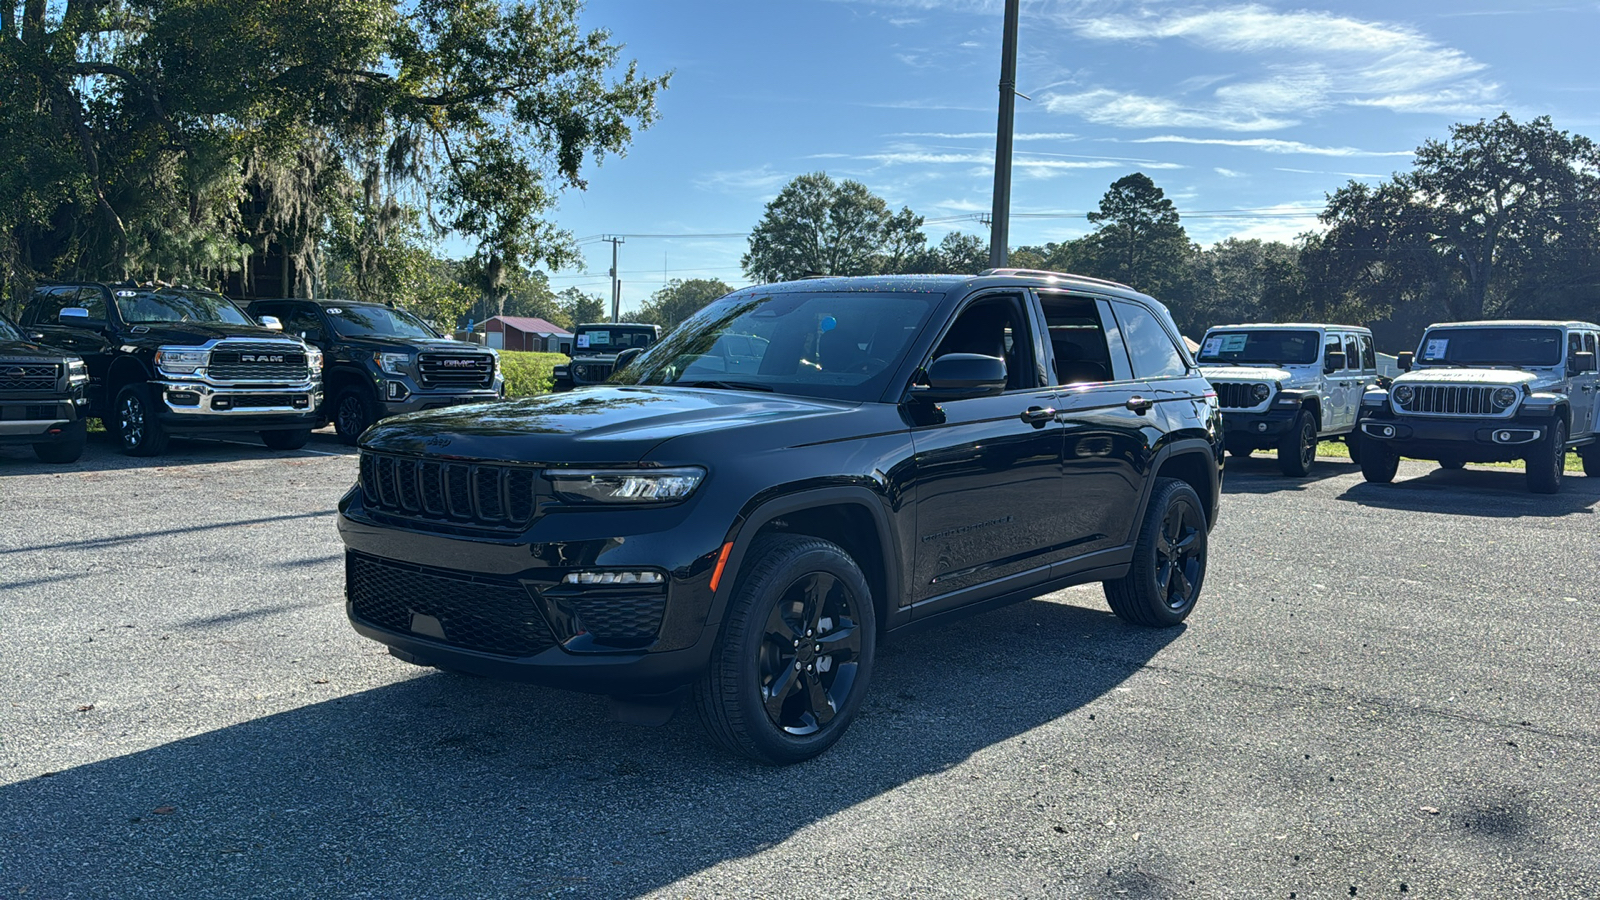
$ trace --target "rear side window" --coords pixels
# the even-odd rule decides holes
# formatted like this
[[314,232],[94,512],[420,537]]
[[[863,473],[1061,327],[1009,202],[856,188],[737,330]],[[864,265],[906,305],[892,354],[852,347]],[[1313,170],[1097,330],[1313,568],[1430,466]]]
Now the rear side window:
[[1362,366],[1362,358],[1356,335],[1347,335],[1345,342],[1346,369],[1353,370],[1359,370]]
[[1178,377],[1188,374],[1188,365],[1167,331],[1150,311],[1139,305],[1122,301],[1114,301],[1115,313],[1119,322],[1136,378]]
[[1360,335],[1359,339],[1361,350],[1361,365],[1364,370],[1372,371],[1376,369],[1376,358],[1374,344],[1370,335]]
[[1048,331],[1054,365],[1053,384],[1065,385],[1127,380],[1131,377],[1129,365],[1108,306],[1090,297],[1061,294],[1040,293],[1039,297]]

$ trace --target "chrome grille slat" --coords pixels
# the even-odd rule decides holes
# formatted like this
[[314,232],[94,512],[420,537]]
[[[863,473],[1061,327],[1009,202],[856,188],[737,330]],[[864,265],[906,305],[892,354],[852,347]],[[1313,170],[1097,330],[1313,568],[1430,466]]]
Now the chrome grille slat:
[[494,360],[491,355],[480,353],[433,353],[425,352],[418,355],[419,382],[424,388],[441,387],[486,388],[492,386],[494,375]]
[[[5,364],[0,362],[0,391],[23,393],[45,393],[57,390],[60,378],[60,364],[52,363],[43,363]],[[17,370],[21,370],[19,374],[11,374]]]
[[[299,345],[285,342],[222,340],[213,348],[206,374],[215,381],[291,382],[303,382],[309,375],[305,351]],[[246,361],[241,358],[246,355],[281,356],[280,362]]]

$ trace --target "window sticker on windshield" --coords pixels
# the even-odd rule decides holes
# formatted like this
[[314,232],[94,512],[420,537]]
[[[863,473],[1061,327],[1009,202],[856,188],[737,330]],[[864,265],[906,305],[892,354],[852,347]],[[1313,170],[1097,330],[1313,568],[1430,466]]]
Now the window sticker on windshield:
[[1232,353],[1244,351],[1249,336],[1245,334],[1230,334],[1222,337],[1222,344],[1220,352],[1227,353]]
[[582,348],[587,348],[590,344],[590,336],[587,334],[579,334],[577,337],[577,347]]
[[1222,339],[1219,335],[1218,337],[1211,337],[1206,339],[1202,348],[1201,356],[1215,356],[1219,351]]
[[1444,357],[1446,353],[1449,341],[1447,338],[1435,338],[1427,341],[1423,357],[1430,359],[1436,359]]
[[597,331],[589,333],[590,344],[584,346],[595,345],[603,345],[612,343],[609,331]]

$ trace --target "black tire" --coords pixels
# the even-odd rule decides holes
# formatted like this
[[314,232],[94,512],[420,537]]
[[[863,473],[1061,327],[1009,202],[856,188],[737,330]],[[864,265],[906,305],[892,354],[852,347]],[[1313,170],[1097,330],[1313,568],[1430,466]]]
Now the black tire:
[[1198,599],[1206,571],[1208,539],[1204,508],[1198,495],[1188,483],[1176,479],[1157,478],[1145,514],[1128,573],[1122,579],[1104,583],[1105,596],[1113,612],[1125,621],[1149,627],[1170,627],[1179,624],[1189,615]]
[[157,418],[158,409],[152,388],[143,382],[124,386],[116,395],[112,420],[115,425],[119,446],[126,455],[138,457],[151,457],[164,453],[170,437]]
[[54,441],[34,444],[33,449],[37,457],[43,462],[61,464],[76,462],[81,456],[85,448],[87,437],[87,422],[80,420],[69,425],[61,438]]
[[354,446],[362,432],[376,420],[373,402],[369,398],[367,392],[359,388],[353,387],[342,390],[336,397],[332,416],[336,432],[341,441],[347,445]]
[[1358,430],[1346,436],[1345,441],[1348,453],[1352,463],[1359,464],[1361,460],[1362,439]]
[[876,618],[869,588],[859,568],[844,550],[829,541],[806,536],[778,534],[757,538],[745,556],[751,562],[739,579],[707,673],[695,687],[696,706],[707,733],[729,751],[767,765],[787,765],[815,757],[836,742],[852,721],[868,688],[874,656]]
[[1586,477],[1600,477],[1600,444],[1590,444],[1578,449],[1584,472]]
[[1364,480],[1371,483],[1391,483],[1397,473],[1400,456],[1393,448],[1374,439],[1363,437],[1360,464]]
[[1560,490],[1565,463],[1567,428],[1564,420],[1557,418],[1547,432],[1544,438],[1538,442],[1534,451],[1526,460],[1526,480],[1528,491],[1536,493],[1553,494]]
[[1303,477],[1308,473],[1314,461],[1318,444],[1316,420],[1308,410],[1302,410],[1296,418],[1293,428],[1280,443],[1277,454],[1280,471],[1286,476]]
[[1459,470],[1464,468],[1466,461],[1458,458],[1445,458],[1437,461],[1440,468],[1448,470]]
[[283,430],[261,431],[260,436],[264,444],[270,449],[283,451],[294,450],[304,447],[309,440],[311,433],[311,429],[297,429],[293,430]]

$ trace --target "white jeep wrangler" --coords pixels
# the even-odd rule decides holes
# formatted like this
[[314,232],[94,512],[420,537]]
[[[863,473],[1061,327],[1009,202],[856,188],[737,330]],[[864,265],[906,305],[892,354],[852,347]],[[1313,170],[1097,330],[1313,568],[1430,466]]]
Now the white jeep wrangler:
[[1354,431],[1360,399],[1367,388],[1377,382],[1377,360],[1371,332],[1365,327],[1323,324],[1250,324],[1212,327],[1205,333],[1197,359],[1205,376],[1216,389],[1222,410],[1226,447],[1230,454],[1244,457],[1259,449],[1276,449],[1281,472],[1296,477],[1308,474],[1321,439],[1345,438],[1355,460],[1360,449],[1348,439]]
[[1467,463],[1525,460],[1528,490],[1541,494],[1559,491],[1567,451],[1579,452],[1586,476],[1600,476],[1600,443],[1596,443],[1600,410],[1600,376],[1596,364],[1600,325],[1584,322],[1530,321],[1484,321],[1432,325],[1426,331],[1416,353],[1399,354],[1399,367],[1406,371],[1385,390],[1370,390],[1363,397],[1360,423],[1363,473],[1368,482],[1388,483],[1394,478],[1400,456],[1436,460],[1446,469],[1456,469]]

